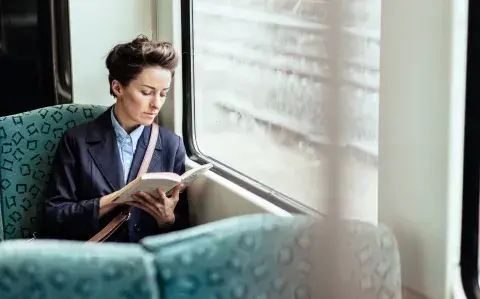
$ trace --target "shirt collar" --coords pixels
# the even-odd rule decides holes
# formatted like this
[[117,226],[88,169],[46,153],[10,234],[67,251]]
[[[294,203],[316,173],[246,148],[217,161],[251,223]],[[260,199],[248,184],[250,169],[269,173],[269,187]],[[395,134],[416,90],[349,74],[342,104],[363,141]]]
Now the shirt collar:
[[141,125],[129,134],[127,133],[119,123],[116,118],[114,114],[114,105],[111,110],[111,119],[115,132],[117,139],[118,142],[122,143],[129,138],[131,138],[133,143],[132,145],[135,150],[139,139],[143,133],[144,127],[145,126]]

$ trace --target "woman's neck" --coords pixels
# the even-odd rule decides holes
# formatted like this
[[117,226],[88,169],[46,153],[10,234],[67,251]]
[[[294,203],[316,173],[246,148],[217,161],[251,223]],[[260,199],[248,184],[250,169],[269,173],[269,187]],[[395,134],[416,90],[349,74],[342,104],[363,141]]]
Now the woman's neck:
[[114,116],[123,129],[129,134],[139,127],[139,125],[137,124],[133,124],[128,122],[128,118],[127,114],[121,109],[117,102],[114,107]]

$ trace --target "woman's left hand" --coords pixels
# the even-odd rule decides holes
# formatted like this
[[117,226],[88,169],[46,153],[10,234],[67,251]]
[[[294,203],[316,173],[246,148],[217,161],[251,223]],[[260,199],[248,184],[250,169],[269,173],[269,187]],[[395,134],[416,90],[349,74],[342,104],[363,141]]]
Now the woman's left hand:
[[153,216],[157,221],[159,225],[167,224],[175,222],[175,217],[174,210],[179,200],[180,190],[182,189],[183,185],[177,185],[173,190],[172,194],[169,198],[161,188],[157,188],[157,194],[151,194],[144,192],[139,192],[131,196],[133,200],[127,203],[128,204],[144,210]]

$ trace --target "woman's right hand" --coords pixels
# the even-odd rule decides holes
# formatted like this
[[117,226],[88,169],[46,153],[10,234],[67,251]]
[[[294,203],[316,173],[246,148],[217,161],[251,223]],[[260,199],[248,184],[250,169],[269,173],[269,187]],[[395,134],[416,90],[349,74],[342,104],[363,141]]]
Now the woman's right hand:
[[112,195],[114,193],[111,193],[100,198],[99,205],[99,217],[101,217],[103,216],[119,205],[119,204],[112,202],[113,198],[114,199]]

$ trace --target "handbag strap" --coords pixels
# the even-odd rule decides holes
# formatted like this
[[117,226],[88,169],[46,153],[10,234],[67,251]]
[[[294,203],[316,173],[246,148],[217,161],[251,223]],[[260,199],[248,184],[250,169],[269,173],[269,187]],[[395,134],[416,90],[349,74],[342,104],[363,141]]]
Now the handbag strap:
[[[109,238],[124,222],[128,220],[130,216],[131,207],[123,211],[94,236],[86,242],[103,242]],[[156,123],[152,123],[152,125],[148,144],[141,166],[137,175],[137,177],[147,172],[149,164],[153,155],[159,132],[159,128]]]

